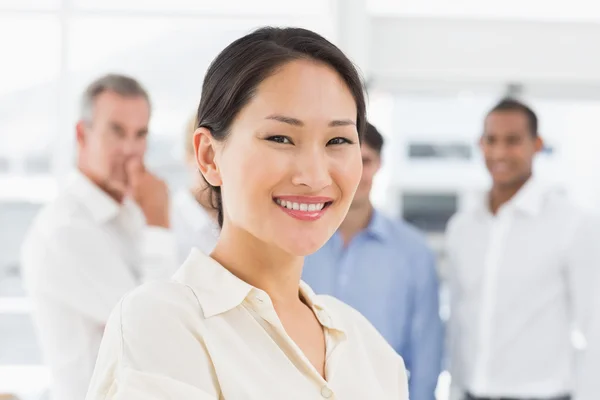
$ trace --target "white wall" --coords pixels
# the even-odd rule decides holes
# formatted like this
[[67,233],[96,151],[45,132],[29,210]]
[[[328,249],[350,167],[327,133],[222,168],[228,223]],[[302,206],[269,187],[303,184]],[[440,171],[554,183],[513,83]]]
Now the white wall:
[[473,19],[544,21],[600,22],[600,10],[592,0],[569,0],[568,5],[562,0],[506,0],[494,2],[477,0],[421,0],[413,2],[393,0],[366,0],[370,13],[378,15],[410,16]]
[[410,18],[392,17],[374,17],[372,23],[370,55],[373,79],[385,82],[403,81],[409,79],[456,80],[469,82],[504,83],[508,81],[521,81],[534,84],[548,83],[556,87],[564,84],[582,87],[583,83],[600,85],[600,24],[586,23],[565,23],[455,19]]

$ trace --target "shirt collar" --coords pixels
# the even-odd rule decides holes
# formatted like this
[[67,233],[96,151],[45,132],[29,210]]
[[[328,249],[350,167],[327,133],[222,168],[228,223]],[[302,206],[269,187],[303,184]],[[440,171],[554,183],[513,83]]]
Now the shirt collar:
[[345,335],[346,329],[342,318],[332,309],[325,305],[321,297],[317,296],[309,285],[302,280],[300,283],[300,292],[306,302],[314,311],[321,324],[328,329],[337,331],[340,333]]
[[194,290],[204,314],[207,318],[226,312],[240,305],[250,293],[253,287],[234,275],[215,260],[201,252],[200,250],[193,248],[189,256],[174,276],[174,280],[181,283],[189,286]]
[[373,209],[372,213],[371,218],[368,225],[367,224],[366,232],[372,236],[383,241],[388,237],[388,227],[387,222],[385,218],[381,213],[374,209]]
[[67,190],[72,194],[78,198],[83,206],[87,208],[95,221],[99,223],[104,223],[117,216],[119,213],[121,205],[101,189],[79,170],[75,170],[71,175],[67,184]]
[[[542,210],[546,193],[546,187],[537,179],[531,177],[508,203],[507,203],[502,207],[509,209],[516,210],[531,216],[537,216]],[[476,209],[478,212],[486,215],[490,213],[489,200],[489,193],[486,193],[478,204]]]
[[514,208],[532,216],[536,216],[541,212],[545,197],[546,190],[540,182],[534,178],[530,178],[513,199]]
[[[193,249],[187,259],[174,276],[175,281],[189,286],[193,289],[203,311],[205,318],[209,318],[229,311],[241,305],[248,296],[252,293],[260,290],[247,283],[234,275],[215,260],[196,249]],[[299,291],[308,305],[312,307],[321,324],[327,328],[345,333],[340,317],[323,303],[322,299],[317,296],[307,284],[301,281]]]

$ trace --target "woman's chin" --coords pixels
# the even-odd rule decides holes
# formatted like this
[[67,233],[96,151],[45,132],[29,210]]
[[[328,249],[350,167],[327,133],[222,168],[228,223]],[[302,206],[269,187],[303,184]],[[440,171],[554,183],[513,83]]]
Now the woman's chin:
[[303,257],[310,255],[318,251],[326,242],[326,240],[321,241],[311,240],[307,240],[303,238],[295,241],[292,241],[288,244],[281,247],[287,252],[287,253]]

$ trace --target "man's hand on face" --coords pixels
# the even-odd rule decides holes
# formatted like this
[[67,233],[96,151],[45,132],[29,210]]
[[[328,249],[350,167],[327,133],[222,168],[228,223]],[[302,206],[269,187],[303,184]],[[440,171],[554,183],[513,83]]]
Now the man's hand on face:
[[118,202],[122,202],[123,198],[128,194],[128,188],[126,167],[125,163],[117,166],[115,165],[111,171],[110,177],[106,179],[99,183],[100,187],[108,193],[112,197]]
[[126,162],[126,171],[128,186],[128,193],[140,207],[145,215],[147,224],[151,226],[155,226],[169,228],[169,193],[166,183],[146,170],[142,160],[138,158],[132,158]]

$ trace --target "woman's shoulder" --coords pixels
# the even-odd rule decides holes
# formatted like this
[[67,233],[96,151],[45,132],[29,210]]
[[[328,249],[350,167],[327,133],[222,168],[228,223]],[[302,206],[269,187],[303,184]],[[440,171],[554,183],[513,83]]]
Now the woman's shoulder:
[[[188,393],[188,398],[218,398],[218,387],[215,383],[215,372],[203,339],[205,330],[204,318],[193,291],[185,285],[175,282],[153,282],[142,285],[123,298],[109,319],[97,360],[94,376],[91,382],[88,399],[101,399],[131,398],[133,392],[139,396],[142,392],[147,399],[158,399],[157,393],[171,393],[170,398],[182,398],[180,393]],[[206,393],[208,397],[202,397],[202,393]]]
[[152,281],[144,284],[138,287],[122,298],[120,305],[119,310],[123,317],[131,317],[140,316],[145,320],[144,316],[151,315],[154,319],[171,316],[185,316],[202,318],[202,313],[198,312],[200,307],[194,291],[188,286],[179,282],[173,281]]
[[[206,335],[206,324],[204,315],[193,290],[184,284],[173,281],[156,281],[141,285],[123,298],[111,317],[107,326],[106,336],[111,336],[119,341],[122,349],[121,366],[131,366],[142,371],[151,370],[160,371],[164,368],[158,365],[165,365],[164,375],[174,377],[166,370],[176,368],[171,360],[180,360],[176,365],[196,365],[196,370],[200,364],[208,371],[210,366],[203,339]],[[174,376],[186,376],[183,372]]]
[[113,312],[107,326],[107,331],[120,338],[123,343],[128,343],[136,347],[142,343],[138,340],[143,337],[150,344],[178,336],[186,337],[190,335],[201,336],[205,329],[205,319],[195,294],[193,290],[186,285],[173,281],[154,281],[141,285],[123,297]]

